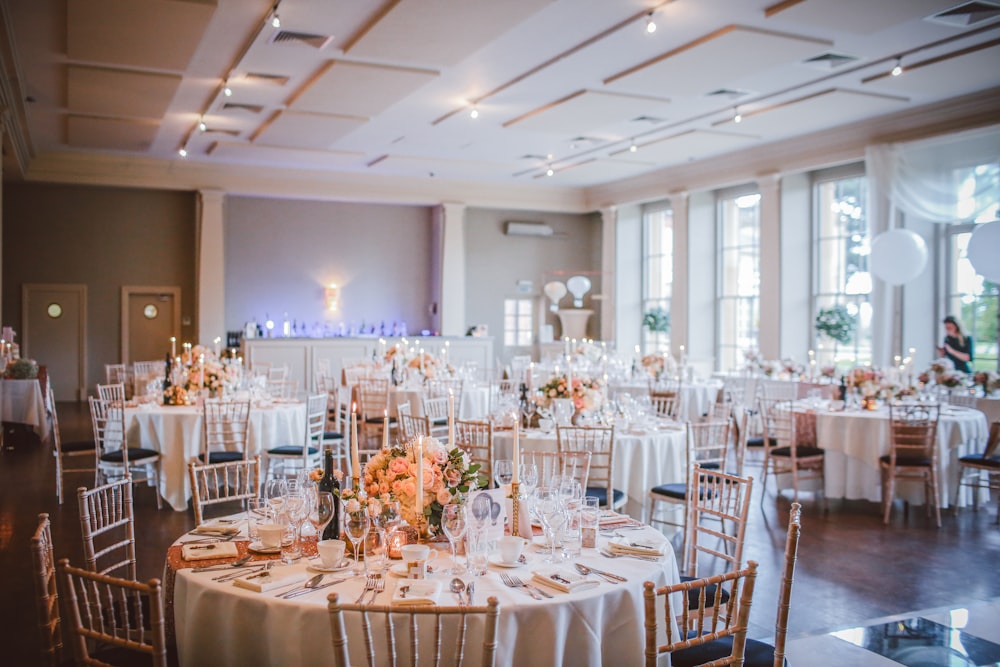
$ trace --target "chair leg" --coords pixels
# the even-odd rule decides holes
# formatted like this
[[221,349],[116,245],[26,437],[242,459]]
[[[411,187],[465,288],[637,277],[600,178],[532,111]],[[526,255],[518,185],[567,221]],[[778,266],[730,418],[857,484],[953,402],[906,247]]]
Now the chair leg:
[[931,497],[927,499],[929,503],[933,499],[933,504],[935,516],[936,527],[941,529],[941,520],[940,509],[939,492],[936,472],[932,467],[930,474]]
[[888,525],[894,497],[895,477],[894,473],[891,471],[886,471],[886,482],[883,486],[883,492],[884,512],[883,521],[884,525]]
[[761,489],[761,507],[764,507],[764,500],[766,493],[769,469],[770,468],[769,459],[765,451],[765,457],[762,464],[762,469],[763,479]]

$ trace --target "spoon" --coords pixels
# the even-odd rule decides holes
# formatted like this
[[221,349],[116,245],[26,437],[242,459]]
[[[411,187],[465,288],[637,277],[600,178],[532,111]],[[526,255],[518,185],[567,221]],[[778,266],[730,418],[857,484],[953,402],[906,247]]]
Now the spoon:
[[462,580],[456,577],[452,579],[450,589],[456,596],[461,606],[465,604],[462,597],[462,593],[465,591],[466,585]]

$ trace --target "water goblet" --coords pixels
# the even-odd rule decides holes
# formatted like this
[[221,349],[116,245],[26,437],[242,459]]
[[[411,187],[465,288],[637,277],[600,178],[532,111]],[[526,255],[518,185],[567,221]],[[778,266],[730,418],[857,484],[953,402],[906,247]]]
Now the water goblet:
[[333,517],[334,509],[336,500],[331,492],[323,491],[316,491],[309,513],[309,521],[315,529],[317,542],[323,539],[323,533]]
[[452,574],[460,574],[466,570],[459,566],[456,551],[456,541],[461,539],[466,533],[467,524],[466,517],[466,508],[464,505],[450,504],[443,507],[442,512],[441,526],[445,535],[448,539],[452,552],[453,566],[447,571]]
[[495,480],[498,486],[502,486],[510,484],[513,478],[513,461],[506,459],[495,460],[493,472]]
[[533,463],[520,464],[519,476],[520,484],[525,495],[530,495],[538,483],[538,471],[537,466]]
[[363,574],[363,569],[360,563],[359,554],[359,550],[360,544],[366,539],[369,529],[370,523],[368,515],[366,510],[362,509],[350,511],[345,508],[345,532],[352,545],[354,552],[354,565],[352,569],[352,574],[356,576]]
[[544,530],[550,546],[550,553],[544,562],[555,563],[562,561],[556,550],[557,541],[560,531],[565,522],[565,511],[558,490],[546,487],[541,487],[535,490],[534,499],[535,510]]

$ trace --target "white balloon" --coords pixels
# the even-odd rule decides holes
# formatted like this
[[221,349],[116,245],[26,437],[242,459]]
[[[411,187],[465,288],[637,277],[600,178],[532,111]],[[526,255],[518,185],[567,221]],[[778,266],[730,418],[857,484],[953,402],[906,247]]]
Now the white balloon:
[[994,283],[1000,283],[1000,220],[977,225],[968,242],[967,251],[967,257],[977,273],[987,280]]
[[546,296],[552,301],[557,303],[560,300],[566,295],[567,289],[563,282],[557,281],[553,281],[545,284],[543,290]]
[[928,256],[927,246],[922,237],[910,230],[902,229],[892,229],[876,236],[871,243],[870,266],[872,274],[878,278],[893,285],[901,285],[917,277],[926,267]]
[[569,291],[574,295],[574,306],[578,308],[583,306],[582,298],[591,288],[591,281],[584,276],[574,276],[568,279],[567,284]]

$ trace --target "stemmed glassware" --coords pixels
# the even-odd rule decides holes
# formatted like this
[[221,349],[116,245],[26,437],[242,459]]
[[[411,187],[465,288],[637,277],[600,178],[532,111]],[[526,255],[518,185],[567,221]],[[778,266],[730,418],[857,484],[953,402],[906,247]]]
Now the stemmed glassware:
[[544,562],[553,563],[562,562],[556,550],[557,539],[566,519],[566,515],[558,489],[547,487],[540,487],[535,490],[534,496],[533,509],[544,530],[550,545],[550,554]]
[[462,539],[466,532],[467,527],[466,512],[466,506],[457,504],[444,505],[442,512],[441,525],[445,535],[448,539],[452,553],[453,566],[448,572],[452,574],[460,574],[466,570],[459,566],[456,551],[456,541]]
[[511,483],[513,478],[513,461],[506,459],[494,460],[493,467],[494,478],[498,486],[503,486]]
[[287,563],[301,558],[301,540],[302,526],[309,516],[311,511],[311,501],[309,496],[300,490],[295,490],[285,495],[282,500],[282,511],[291,525],[292,531],[292,539],[288,549],[283,548],[282,557]]
[[352,511],[348,510],[345,502],[344,515],[345,519],[344,523],[345,527],[345,532],[354,550],[354,565],[352,569],[352,574],[357,576],[363,574],[363,569],[360,563],[359,554],[359,548],[361,543],[366,539],[369,529],[370,523],[367,511],[363,506],[359,509]]
[[538,483],[538,470],[536,464],[532,463],[524,463],[520,465],[519,476],[519,481],[522,493],[526,496],[530,496]]
[[280,478],[272,478],[266,482],[264,497],[273,511],[280,511],[284,496],[288,494],[288,484],[286,479]]
[[331,492],[316,490],[314,494],[309,513],[309,520],[315,529],[317,541],[318,542],[322,539],[322,535],[327,526],[332,519],[336,500]]

